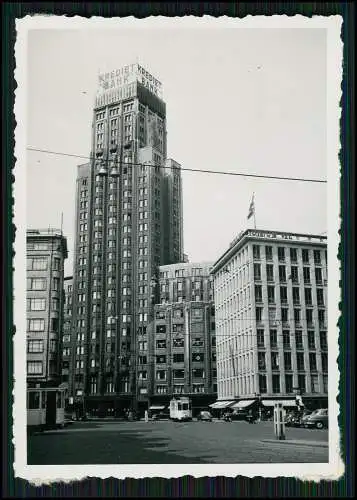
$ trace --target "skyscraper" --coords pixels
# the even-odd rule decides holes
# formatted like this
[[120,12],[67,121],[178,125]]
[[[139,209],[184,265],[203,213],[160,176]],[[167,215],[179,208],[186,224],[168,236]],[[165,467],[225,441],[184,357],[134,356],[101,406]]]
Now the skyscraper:
[[137,378],[141,351],[148,336],[148,325],[152,318],[155,298],[152,293],[159,265],[180,262],[183,258],[181,180],[180,164],[166,157],[166,105],[162,99],[162,84],[137,63],[99,77],[98,93],[95,100],[92,128],[91,161],[78,167],[76,199],[76,232],[73,283],[73,307],[71,369],[73,396],[84,397],[87,410],[118,412],[130,406],[146,408],[149,393],[137,393]]

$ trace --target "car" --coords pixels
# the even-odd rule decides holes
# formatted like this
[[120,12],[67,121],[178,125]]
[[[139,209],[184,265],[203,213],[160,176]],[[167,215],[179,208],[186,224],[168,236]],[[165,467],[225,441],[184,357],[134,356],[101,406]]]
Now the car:
[[210,412],[208,411],[201,411],[197,416],[197,420],[200,421],[207,421],[212,422],[212,418],[213,418]]
[[328,428],[328,409],[319,409],[314,412],[308,416],[305,420],[303,424],[304,427],[309,428],[315,428],[319,429]]
[[157,421],[158,420],[164,420],[169,419],[169,412],[167,411],[159,411],[161,412],[154,413],[151,418],[151,420]]

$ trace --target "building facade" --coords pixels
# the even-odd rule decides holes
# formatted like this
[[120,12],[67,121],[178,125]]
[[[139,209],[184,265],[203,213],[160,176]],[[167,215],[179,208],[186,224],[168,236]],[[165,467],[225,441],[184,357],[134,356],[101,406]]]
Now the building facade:
[[73,284],[73,276],[64,277],[64,305],[63,324],[62,347],[61,372],[61,381],[68,384],[69,394],[72,394],[72,378],[70,375],[71,359],[72,349],[71,351],[72,329],[72,306]]
[[216,311],[218,391],[218,399],[251,398],[278,399],[299,394],[312,407],[326,406],[328,387],[327,318],[327,237],[256,230],[247,230],[239,236],[213,266],[215,307]]
[[67,257],[67,242],[61,231],[56,229],[33,229],[26,232],[27,253],[27,387],[51,385],[55,386],[60,383],[61,350],[63,322],[63,316],[64,294],[63,290],[64,268],[64,262]]
[[152,285],[156,281],[158,265],[181,261],[183,257],[182,224],[182,192],[180,164],[166,157],[166,106],[161,97],[161,83],[138,65],[132,65],[106,75],[101,75],[94,110],[92,130],[92,161],[78,167],[76,202],[76,232],[73,280],[72,367],[73,397],[84,397],[87,410],[121,412],[125,407],[143,408],[147,406],[148,389],[138,392],[138,374],[141,370],[142,347],[148,340],[148,328],[153,312]]
[[148,346],[149,352],[147,359],[149,369],[140,373],[140,380],[151,375],[151,404],[167,404],[173,396],[187,396],[191,398],[194,410],[205,408],[217,398],[216,352],[215,321],[213,295],[212,278],[210,274],[211,264],[207,263],[181,263],[172,265],[160,266],[159,273],[158,294],[157,298],[159,303],[155,307],[151,338],[151,342]]

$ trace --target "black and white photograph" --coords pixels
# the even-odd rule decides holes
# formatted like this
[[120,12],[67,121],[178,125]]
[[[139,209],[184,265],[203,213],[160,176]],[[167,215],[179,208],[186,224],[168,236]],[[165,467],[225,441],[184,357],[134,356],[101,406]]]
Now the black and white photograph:
[[314,480],[339,478],[344,470],[340,449],[338,390],[339,289],[340,130],[342,63],[341,19],[337,16],[324,17],[250,16],[246,18],[87,18],[38,15],[17,20],[16,56],[14,206],[16,231],[14,270],[14,416],[15,475],[36,483],[96,477],[131,477],[230,476],[295,477]]

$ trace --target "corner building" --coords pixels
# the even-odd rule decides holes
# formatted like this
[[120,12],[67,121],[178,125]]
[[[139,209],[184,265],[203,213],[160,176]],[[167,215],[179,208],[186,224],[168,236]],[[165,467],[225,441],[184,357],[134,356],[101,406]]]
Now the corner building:
[[311,408],[326,407],[328,387],[327,322],[327,237],[256,230],[247,230],[239,236],[213,266],[215,306],[216,310],[218,392],[219,400],[240,399],[253,400],[258,397],[265,406],[271,406],[274,400],[301,396],[304,403]]
[[213,281],[210,272],[212,265],[208,263],[181,263],[172,265],[160,266],[159,271],[159,287],[157,299],[160,303],[155,306],[152,338],[152,342],[149,348],[151,355],[147,360],[149,368],[140,373],[140,380],[144,380],[151,375],[152,379],[151,388],[152,392],[151,403],[155,405],[167,405],[173,396],[187,396],[191,398],[194,413],[206,408],[217,398],[215,315],[213,297]]
[[28,229],[26,235],[27,255],[27,383],[28,387],[47,386],[58,386],[61,380],[61,359],[64,301],[64,262],[67,257],[67,241],[60,229]]
[[120,414],[126,408],[143,410],[148,404],[148,389],[138,392],[138,374],[142,369],[141,363],[143,347],[148,343],[148,326],[153,314],[152,286],[156,282],[158,265],[182,261],[183,257],[182,224],[182,194],[180,164],[166,157],[166,106],[161,97],[161,83],[136,64],[100,76],[93,114],[91,162],[78,167],[76,202],[76,231],[73,294],[73,307],[71,368],[73,396],[83,398],[87,412]]

